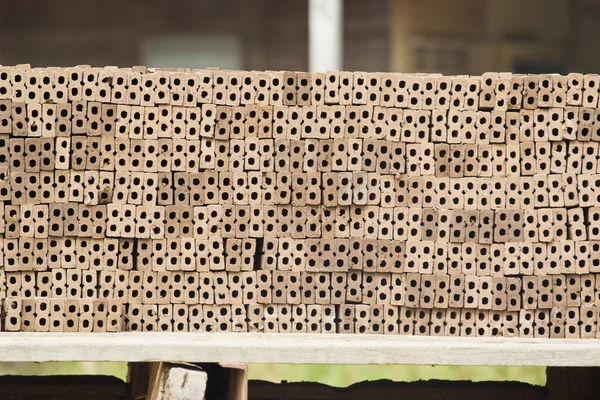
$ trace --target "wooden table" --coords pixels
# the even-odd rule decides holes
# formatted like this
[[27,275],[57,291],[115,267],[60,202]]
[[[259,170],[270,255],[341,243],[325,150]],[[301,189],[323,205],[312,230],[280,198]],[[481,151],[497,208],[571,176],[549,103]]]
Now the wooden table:
[[[432,382],[428,384],[405,383],[397,384],[386,382],[365,387],[361,385],[342,390],[315,384],[288,384],[274,385],[250,381],[250,398],[308,398],[307,393],[313,398],[359,398],[368,392],[383,398],[396,390],[407,398],[423,398],[423,393],[431,393],[432,398],[469,398],[479,393],[486,399],[504,398],[577,399],[600,399],[600,375],[597,368],[600,364],[600,340],[438,337],[366,335],[292,334],[211,333],[121,333],[111,334],[91,333],[0,333],[0,361],[25,362],[70,361],[122,361],[146,366],[160,361],[211,364],[285,363],[290,364],[394,364],[439,365],[514,366],[547,366],[548,383],[545,388],[526,385],[496,382],[472,383]],[[442,392],[449,396],[438,397]]]

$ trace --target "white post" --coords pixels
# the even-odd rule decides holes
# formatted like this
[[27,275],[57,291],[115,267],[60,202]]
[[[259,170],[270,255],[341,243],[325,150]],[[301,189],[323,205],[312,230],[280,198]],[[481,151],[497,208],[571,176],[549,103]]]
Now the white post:
[[337,71],[342,69],[343,24],[343,0],[309,0],[309,68],[310,72],[316,72]]

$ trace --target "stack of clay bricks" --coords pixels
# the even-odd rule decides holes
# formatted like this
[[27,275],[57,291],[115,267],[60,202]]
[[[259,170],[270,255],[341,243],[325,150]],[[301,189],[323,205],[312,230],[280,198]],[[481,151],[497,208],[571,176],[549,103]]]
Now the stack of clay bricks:
[[419,335],[600,338],[600,115],[598,75],[516,75],[490,72],[478,77],[347,72],[310,73],[129,68],[33,68],[25,65],[0,68],[0,274],[1,330],[8,331],[52,331],[102,332],[135,331],[363,333]]

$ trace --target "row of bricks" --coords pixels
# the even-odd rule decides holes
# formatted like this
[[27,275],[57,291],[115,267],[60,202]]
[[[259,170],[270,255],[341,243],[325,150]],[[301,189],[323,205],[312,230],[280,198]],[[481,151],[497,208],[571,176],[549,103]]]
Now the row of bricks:
[[[129,307],[126,329],[134,331],[170,331],[217,332],[231,331],[238,332],[291,333],[353,333],[447,336],[476,336],[576,338],[596,338],[598,334],[597,322],[600,317],[597,307],[556,307],[549,310],[525,310],[511,312],[458,309],[425,309],[393,306],[353,305],[330,306],[312,305],[256,305],[243,308],[232,306],[229,314],[227,306],[189,306],[187,315],[184,308],[173,305],[172,312],[169,307],[156,306]],[[180,314],[180,318],[174,317],[169,322],[169,316]],[[137,313],[135,319],[129,316]]]
[[[343,272],[358,270],[369,272],[403,272],[445,274],[460,274],[486,276],[581,274],[600,272],[600,242],[561,240],[548,243],[538,242],[513,242],[502,244],[451,243],[428,241],[406,241],[334,239],[298,240],[279,238],[265,238],[259,247],[251,240],[227,239],[222,250],[219,244],[209,241],[208,250],[209,257],[224,257],[225,271],[276,270],[280,271]],[[196,243],[195,261],[190,257],[189,261],[172,259],[168,255],[174,247],[175,253],[187,243],[184,238],[179,245],[177,239],[165,240],[139,240],[134,255],[139,260],[136,265],[138,270],[170,271],[194,269],[200,271],[224,269],[212,259],[205,261],[205,242]]]
[[199,103],[212,103],[226,105],[253,104],[269,105],[369,104],[418,109],[508,109],[558,107],[573,105],[598,106],[599,75],[570,74],[564,77],[558,74],[532,75],[515,75],[508,73],[488,73],[478,76],[411,75],[386,73],[342,72],[313,73],[276,71],[255,72],[218,70],[147,70],[143,67],[133,69],[78,67],[68,68],[30,68],[26,64],[13,67],[0,67],[0,99],[26,102],[63,101],[85,100],[137,105],[169,104],[194,106]]
[[511,178],[502,177],[454,178],[426,176],[384,175],[377,173],[355,172],[338,173],[242,172],[225,172],[209,171],[195,174],[181,173],[133,173],[125,171],[49,171],[36,173],[0,171],[0,202],[9,202],[13,205],[31,205],[81,203],[92,206],[111,203],[117,207],[161,207],[173,205],[180,207],[217,206],[257,209],[260,205],[278,207],[314,208],[321,205],[328,208],[353,206],[359,208],[366,206],[387,208],[394,207],[480,210],[517,209],[530,210],[549,207],[600,207],[600,174],[538,174],[529,177]]
[[285,205],[246,206],[242,205],[206,206],[142,206],[114,204],[92,206],[78,203],[52,203],[48,205],[0,205],[0,231],[6,239],[62,237],[88,237],[99,239],[110,237],[149,239],[182,238],[208,239],[214,235],[224,238],[238,239],[272,237],[300,239],[333,238],[356,238],[407,241],[421,240],[462,243],[546,242],[557,240],[600,240],[600,228],[596,226],[600,218],[600,208],[546,208],[534,210],[502,209],[481,211],[473,210],[448,210],[432,208],[382,207],[375,206],[331,207],[318,206],[300,207]]
[[123,303],[117,300],[95,299],[32,298],[31,298],[5,298],[1,309],[0,330],[7,331],[40,332],[119,332],[123,330],[125,310]]
[[79,135],[109,139],[154,140],[165,138],[194,140],[213,138],[218,140],[269,139],[290,140],[365,139],[407,143],[441,142],[455,144],[509,144],[571,140],[586,142],[600,140],[600,113],[599,109],[575,107],[511,111],[490,111],[406,110],[369,105],[361,106],[309,106],[301,107],[248,105],[235,107],[206,104],[201,107],[139,107],[81,101],[72,103],[26,104],[0,100],[0,133],[17,137],[46,138]]
[[12,133],[16,136],[47,137],[86,134],[90,136],[127,137],[134,139],[152,139],[163,138],[196,139],[202,136],[220,139],[266,138],[287,139],[314,138],[318,139],[355,138],[385,139],[395,142],[447,141],[451,143],[504,143],[567,140],[598,140],[598,123],[600,115],[596,109],[576,107],[512,111],[491,111],[405,110],[368,105],[362,106],[336,106],[276,107],[252,105],[237,107],[206,105],[193,108],[164,106],[156,107],[135,107],[80,101],[72,103],[46,104],[26,104],[0,100],[0,133]]
[[600,306],[600,281],[597,274],[507,277],[480,276],[460,274],[376,273],[358,271],[326,273],[282,271],[211,272],[95,271],[70,270],[54,270],[50,272],[9,272],[1,276],[6,282],[0,282],[2,297],[41,297],[103,299],[113,299],[132,304],[286,304],[386,304],[426,308],[458,308],[518,311],[522,309],[546,309],[559,306]]
[[0,168],[18,172],[33,172],[60,170],[149,173],[197,173],[212,169],[220,173],[263,172],[317,173],[346,172],[356,173],[405,174],[409,176],[466,177],[514,177],[553,173],[594,174],[600,171],[598,160],[598,142],[529,142],[511,145],[499,144],[474,144],[420,143],[416,144],[394,143],[385,140],[355,139],[304,140],[270,139],[233,139],[229,141],[170,139],[118,139],[77,136],[69,138],[10,138],[6,135],[0,135]]
[[579,274],[600,272],[600,241],[557,240],[549,242],[514,242],[490,244],[456,243],[429,241],[405,241],[349,239],[312,239],[304,240],[280,238],[250,239],[203,239],[183,238],[161,239],[91,239],[79,238],[30,239],[26,238],[0,240],[0,265],[7,271],[43,271],[55,269],[96,270],[105,269],[163,271],[229,271],[233,272],[259,270],[327,272],[345,272],[351,270],[362,270],[370,272],[411,272],[445,274],[461,273],[479,276]]
[[242,332],[295,333],[398,334],[442,336],[568,338],[596,338],[600,333],[597,326],[600,316],[598,308],[593,306],[573,307],[554,307],[548,310],[495,311],[462,309],[427,309],[382,305],[231,305],[124,305],[95,300],[31,299],[10,298],[6,300],[3,331],[80,332],[156,331],[163,332]]
[[[229,314],[227,306],[188,306],[187,325],[185,319],[185,307],[170,306],[136,306],[130,306],[125,329],[133,331],[170,331],[217,332],[231,331],[238,332],[291,333],[353,333],[447,336],[476,336],[576,338],[598,338],[598,320],[600,316],[596,307],[555,307],[550,310],[526,310],[507,312],[499,311],[460,309],[428,309],[374,305],[341,305],[336,307],[321,305],[256,305],[241,307],[232,306]],[[169,322],[169,317],[180,313],[180,318],[174,317]],[[128,316],[135,313],[142,316],[133,318]]]
[[469,242],[464,243],[427,240],[392,240],[331,238],[313,239],[276,238],[252,239],[198,239],[192,238],[136,239],[52,237],[48,239],[18,238],[0,240],[0,264],[8,270],[42,270],[57,268],[98,269],[104,268],[170,270],[203,271],[214,270],[243,271],[255,268],[279,270],[344,271],[355,269],[370,271],[435,271],[443,273],[448,270],[482,275],[499,274],[584,273],[590,271],[597,272],[599,251],[598,241],[551,240],[547,242],[511,242],[490,244]]

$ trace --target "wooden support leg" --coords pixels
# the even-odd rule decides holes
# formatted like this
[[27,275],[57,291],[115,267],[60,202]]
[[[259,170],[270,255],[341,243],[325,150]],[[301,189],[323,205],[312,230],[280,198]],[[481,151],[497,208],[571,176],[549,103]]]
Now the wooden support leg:
[[600,368],[572,367],[548,367],[546,371],[547,379],[548,400],[590,400],[600,398]]
[[129,366],[129,372],[128,376],[131,386],[131,397],[135,399],[158,400],[201,400],[205,398],[208,378],[207,372],[203,369],[191,364],[175,364],[159,362],[155,363],[131,363]]
[[192,400],[217,397],[229,400],[247,400],[247,366],[242,364],[201,364],[151,362],[147,363],[129,363],[128,381],[131,387],[130,396],[137,400]]
[[142,362],[137,363],[128,363],[128,372],[127,381],[131,385],[130,396],[134,399],[142,399],[147,396],[149,385],[150,387],[151,370],[156,367],[159,363]]
[[199,364],[201,368],[208,373],[209,383],[206,392],[206,399],[216,398],[230,400],[248,400],[248,374],[247,365],[243,364],[216,364]]
[[502,400],[506,399],[517,400],[545,400],[544,388],[518,382],[477,382],[445,381],[439,380],[412,382],[392,382],[387,380],[356,383],[346,388],[339,388],[312,382],[291,382],[275,383],[260,381],[250,381],[250,391],[252,400],[315,399],[340,400],[385,399],[426,400],[433,399],[456,400]]

